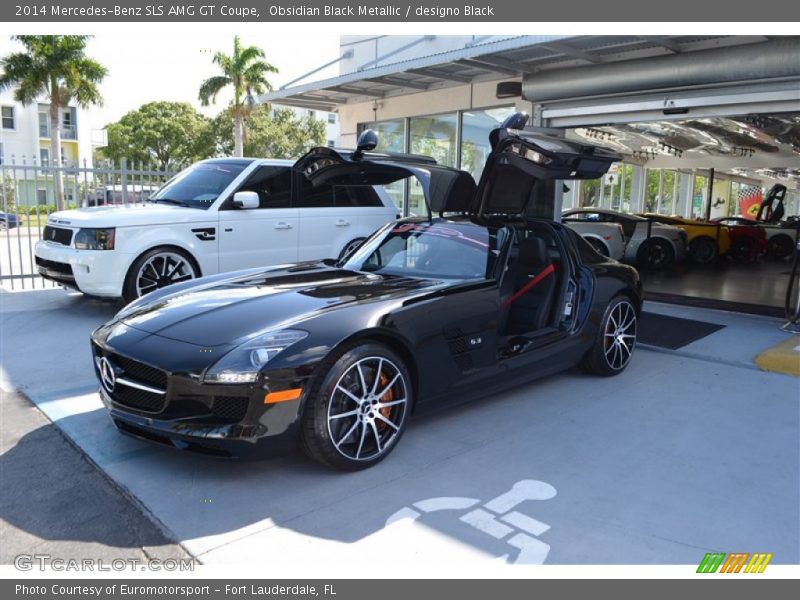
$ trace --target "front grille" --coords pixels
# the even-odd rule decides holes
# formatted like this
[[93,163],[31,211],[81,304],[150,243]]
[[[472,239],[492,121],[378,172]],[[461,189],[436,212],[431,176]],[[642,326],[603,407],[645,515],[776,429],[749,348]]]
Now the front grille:
[[216,396],[213,403],[212,412],[216,416],[233,421],[239,421],[243,419],[248,409],[249,401],[249,397],[233,396]]
[[124,372],[124,377],[146,385],[162,389],[166,389],[167,385],[167,374],[159,369],[155,368],[132,359],[111,353],[107,353],[107,358]]
[[43,236],[44,240],[67,246],[69,246],[72,240],[73,232],[72,230],[47,225],[44,229]]
[[111,352],[105,352],[98,346],[93,343],[93,350],[96,357],[104,356],[115,366],[123,371],[118,376],[114,391],[110,395],[115,402],[139,410],[149,412],[161,412],[165,409],[166,394],[158,394],[126,385],[119,380],[124,379],[162,390],[167,390],[167,374],[163,371],[140,362]]
[[128,386],[118,382],[113,392],[112,397],[116,402],[140,410],[150,412],[159,412],[163,410],[165,402],[166,396],[162,394],[157,394],[134,388]]
[[72,268],[70,264],[43,259],[37,256],[35,259],[36,265],[52,272],[65,275],[72,277],[73,273]]

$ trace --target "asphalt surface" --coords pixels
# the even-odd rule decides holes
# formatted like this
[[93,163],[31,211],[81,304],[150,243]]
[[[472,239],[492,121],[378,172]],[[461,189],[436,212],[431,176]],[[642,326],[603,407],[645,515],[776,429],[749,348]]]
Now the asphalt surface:
[[119,490],[46,416],[21,394],[0,392],[0,527],[0,564],[12,564],[18,555],[45,554],[66,560],[88,558],[102,560],[107,565],[118,559],[136,559],[140,561],[189,558],[185,550],[168,538],[150,517],[146,516],[137,504]]
[[[800,454],[800,379],[756,369],[752,357],[786,339],[775,319],[648,303],[647,310],[723,325],[721,329],[676,351],[639,348],[626,372],[614,378],[596,378],[574,370],[474,402],[413,419],[397,450],[376,468],[357,473],[330,472],[296,453],[248,463],[213,460],[143,443],[118,434],[98,399],[88,343],[90,329],[109,319],[119,307],[57,290],[0,294],[0,325],[3,331],[1,386],[22,391],[124,492],[137,500],[186,550],[205,564],[267,565],[287,576],[305,576],[309,565],[339,577],[416,575],[457,576],[472,567],[485,573],[499,563],[510,570],[538,564],[698,564],[706,552],[773,552],[773,563],[800,563]],[[22,494],[15,511],[4,508],[0,516],[34,540],[52,543],[79,541],[119,550],[151,547],[151,536],[110,544],[105,530],[88,528],[80,512],[60,519],[74,524],[70,534],[59,534],[53,514],[40,518],[22,505]],[[34,462],[25,470],[43,481],[79,469],[67,464],[55,474]],[[10,442],[5,455],[9,464],[24,463],[23,444]]]

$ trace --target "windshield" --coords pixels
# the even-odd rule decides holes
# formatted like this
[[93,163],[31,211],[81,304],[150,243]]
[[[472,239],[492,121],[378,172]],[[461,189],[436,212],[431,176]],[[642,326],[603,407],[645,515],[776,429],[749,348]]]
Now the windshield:
[[469,223],[440,222],[426,223],[399,223],[387,227],[364,244],[343,266],[348,269],[406,277],[466,280],[492,278],[501,248],[509,233],[506,228],[487,227]]
[[150,200],[158,203],[173,204],[194,208],[207,209],[239,174],[249,165],[251,161],[213,161],[195,164],[182,171],[172,178],[153,195]]

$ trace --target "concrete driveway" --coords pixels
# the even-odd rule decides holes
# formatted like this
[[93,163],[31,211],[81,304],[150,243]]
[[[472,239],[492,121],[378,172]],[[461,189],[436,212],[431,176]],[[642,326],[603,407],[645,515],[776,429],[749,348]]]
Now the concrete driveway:
[[0,294],[3,388],[22,390],[116,482],[136,497],[168,532],[202,562],[258,564],[283,567],[324,564],[346,574],[397,576],[397,567],[456,575],[471,563],[482,569],[499,564],[698,564],[706,552],[773,552],[773,563],[800,563],[800,466],[799,462],[800,380],[756,370],[752,357],[786,338],[773,319],[651,304],[647,310],[725,324],[725,328],[678,351],[639,348],[630,367],[619,377],[603,379],[572,371],[474,403],[416,416],[398,449],[378,467],[359,473],[332,473],[296,454],[249,462],[220,461],[156,447],[123,437],[114,430],[96,395],[88,342],[90,329],[110,318],[118,307],[59,290]]

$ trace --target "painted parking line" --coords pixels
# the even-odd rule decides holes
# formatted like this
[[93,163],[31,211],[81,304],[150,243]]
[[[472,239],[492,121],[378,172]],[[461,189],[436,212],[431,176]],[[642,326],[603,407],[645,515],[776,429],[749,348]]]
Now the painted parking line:
[[800,334],[796,334],[776,345],[764,351],[754,358],[754,362],[763,370],[786,374],[800,377]]

